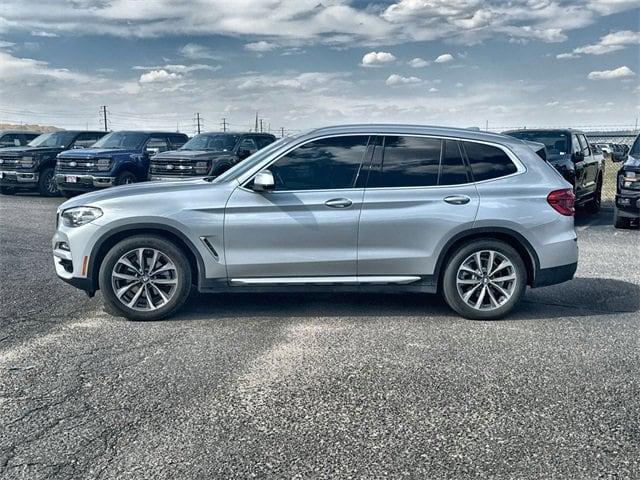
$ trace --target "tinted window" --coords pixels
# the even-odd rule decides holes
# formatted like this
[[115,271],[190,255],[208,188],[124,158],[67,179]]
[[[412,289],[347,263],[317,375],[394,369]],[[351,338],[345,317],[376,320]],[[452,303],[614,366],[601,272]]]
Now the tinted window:
[[93,148],[122,149],[129,149],[136,150],[141,148],[142,144],[147,140],[148,136],[146,133],[140,132],[113,132],[104,136],[97,142],[93,146]]
[[471,142],[463,142],[466,153],[472,170],[474,181],[479,181],[501,177],[514,173],[518,170],[504,151],[496,147],[479,143]]
[[74,146],[79,147],[87,148],[91,146],[99,140],[104,134],[91,133],[87,132],[88,133],[83,133],[79,135],[74,143]]
[[239,138],[237,135],[229,134],[205,134],[196,135],[182,146],[181,149],[186,150],[206,150],[220,152],[229,152],[233,150]]
[[0,147],[9,147],[20,146],[21,144],[20,135],[18,134],[5,134],[0,140]]
[[368,136],[345,136],[318,140],[302,145],[278,160],[268,168],[274,174],[275,190],[279,191],[288,190],[309,190],[350,188],[354,186],[367,145]]
[[155,155],[162,152],[169,150],[169,146],[166,138],[162,137],[151,137],[145,147],[145,151],[151,155]]
[[506,132],[506,134],[522,140],[526,140],[545,144],[548,154],[553,155],[565,154],[569,152],[569,138],[567,132],[557,131],[519,131],[515,132]]
[[437,186],[442,141],[438,139],[418,137],[385,136],[384,141],[384,149],[381,158],[372,165],[367,186],[371,188],[384,187]]
[[186,143],[188,139],[184,136],[180,135],[173,135],[171,136],[170,137],[170,141],[172,145],[172,148],[175,149],[182,147]]
[[640,156],[640,136],[636,137],[636,138],[630,151],[629,154],[635,157]]
[[468,183],[467,173],[467,169],[460,151],[457,141],[449,140],[445,140],[439,179],[438,185],[453,185]]
[[585,136],[583,135],[579,135],[579,138],[582,151],[583,152],[585,156],[587,156],[591,154],[590,150],[589,145]]
[[258,146],[258,148],[261,149],[270,144],[274,141],[274,138],[270,137],[259,137],[256,139]]
[[255,142],[252,138],[244,138],[241,142],[238,148],[240,150],[245,150],[249,151],[250,155],[256,152],[258,148]]
[[578,153],[581,151],[581,147],[577,136],[574,134],[572,134],[571,137],[572,145],[571,152],[574,153]]

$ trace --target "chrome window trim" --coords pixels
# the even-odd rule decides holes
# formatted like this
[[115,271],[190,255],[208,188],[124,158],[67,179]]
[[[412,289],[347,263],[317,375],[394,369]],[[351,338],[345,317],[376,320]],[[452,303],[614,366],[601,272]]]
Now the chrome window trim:
[[[459,184],[443,185],[421,186],[391,187],[370,187],[365,190],[395,190],[418,189],[430,189],[451,188],[472,185],[479,185],[509,178],[523,174],[527,171],[526,167],[512,150],[508,147],[499,143],[453,136],[439,135],[435,134],[401,133],[358,132],[351,133],[327,134],[315,137],[307,138],[294,145],[288,145],[289,148],[281,152],[277,152],[244,174],[241,179],[237,179],[241,189],[248,192],[255,192],[246,186],[258,172],[266,168],[293,150],[310,142],[330,138],[349,136],[402,136],[432,138],[442,140],[450,140],[476,143],[496,147],[504,152],[516,167],[516,172],[506,175],[480,181],[473,181]],[[350,187],[348,188],[322,189],[308,190],[294,190],[267,192],[271,194],[333,191],[362,190],[366,187]]]

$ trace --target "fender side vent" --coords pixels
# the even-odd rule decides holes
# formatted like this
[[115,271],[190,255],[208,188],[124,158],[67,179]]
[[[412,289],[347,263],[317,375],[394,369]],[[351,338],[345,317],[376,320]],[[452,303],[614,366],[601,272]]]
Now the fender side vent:
[[204,244],[211,253],[216,261],[219,261],[219,255],[212,243],[211,243],[207,237],[203,236],[202,235],[201,239]]

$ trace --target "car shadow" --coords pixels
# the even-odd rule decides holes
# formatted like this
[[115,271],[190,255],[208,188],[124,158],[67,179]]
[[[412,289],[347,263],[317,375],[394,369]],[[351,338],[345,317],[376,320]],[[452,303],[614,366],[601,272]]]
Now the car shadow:
[[[243,293],[205,294],[194,293],[183,309],[166,321],[205,320],[227,320],[257,318],[326,318],[331,317],[369,319],[384,317],[428,318],[441,317],[457,318],[457,314],[450,309],[439,295],[407,293],[374,294],[370,293]],[[620,313],[632,313],[640,310],[640,286],[632,283],[619,280],[594,278],[577,278],[559,285],[528,290],[522,302],[505,320],[554,319],[569,317],[587,317]]]

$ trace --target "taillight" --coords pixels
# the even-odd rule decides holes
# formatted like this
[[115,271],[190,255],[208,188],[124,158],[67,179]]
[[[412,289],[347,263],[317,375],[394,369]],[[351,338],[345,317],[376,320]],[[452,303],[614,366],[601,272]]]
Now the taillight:
[[576,198],[572,189],[563,189],[561,190],[556,190],[549,193],[547,197],[547,201],[552,208],[562,215],[567,216],[573,216],[575,213],[574,202]]

